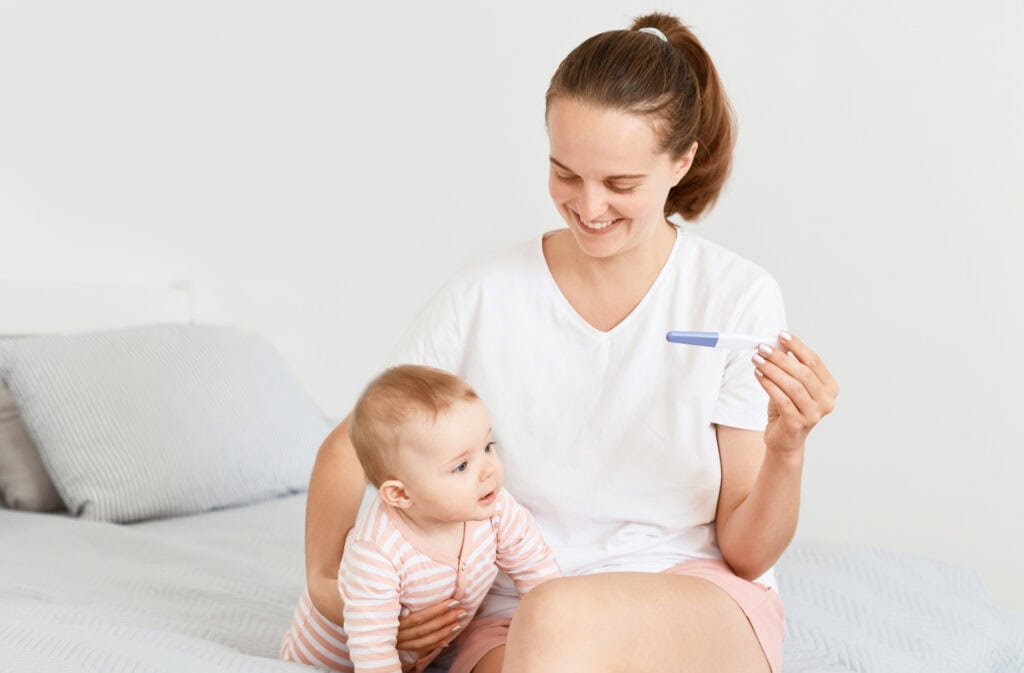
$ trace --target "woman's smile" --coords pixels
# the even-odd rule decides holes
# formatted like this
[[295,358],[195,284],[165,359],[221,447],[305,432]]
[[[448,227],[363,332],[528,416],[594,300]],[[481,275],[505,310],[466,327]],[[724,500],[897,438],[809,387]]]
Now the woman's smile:
[[571,211],[576,221],[585,232],[594,235],[604,235],[614,229],[620,224],[627,218],[617,218],[613,219],[605,218],[599,220],[589,221],[584,221],[577,212]]

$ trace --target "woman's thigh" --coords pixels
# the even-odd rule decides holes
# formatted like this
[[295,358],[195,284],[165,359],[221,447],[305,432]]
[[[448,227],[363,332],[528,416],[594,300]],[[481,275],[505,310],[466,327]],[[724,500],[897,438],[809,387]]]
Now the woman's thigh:
[[736,602],[722,589],[707,580],[683,575],[622,572],[563,578],[547,582],[528,593],[518,607],[509,630],[503,673],[545,671],[601,673],[624,673],[709,671],[753,673],[769,673],[769,665],[750,623]]

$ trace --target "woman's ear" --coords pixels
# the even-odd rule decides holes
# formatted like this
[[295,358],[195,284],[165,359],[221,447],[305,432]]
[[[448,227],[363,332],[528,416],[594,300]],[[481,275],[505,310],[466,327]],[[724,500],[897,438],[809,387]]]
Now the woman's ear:
[[411,506],[412,501],[407,492],[404,483],[398,480],[389,480],[382,483],[378,489],[379,494],[382,501],[391,506],[401,509],[406,509]]
[[677,185],[682,179],[691,167],[698,147],[698,142],[694,141],[684,155],[678,159],[674,167],[675,169],[673,176],[674,181],[673,186]]

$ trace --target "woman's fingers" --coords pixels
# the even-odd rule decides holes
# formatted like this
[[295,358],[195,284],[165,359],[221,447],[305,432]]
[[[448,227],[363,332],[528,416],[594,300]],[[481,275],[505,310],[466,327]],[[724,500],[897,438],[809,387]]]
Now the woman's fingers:
[[396,645],[397,649],[415,651],[432,650],[449,642],[456,637],[464,626],[464,621],[468,615],[458,602],[450,599],[399,618],[399,628]]
[[808,368],[822,385],[824,389],[833,399],[838,396],[839,390],[838,384],[825,364],[817,354],[801,340],[791,334],[788,340],[779,339],[782,347],[788,350],[795,356],[797,360]]
[[762,347],[753,358],[757,371],[765,376],[774,385],[768,389],[770,393],[775,389],[785,394],[786,400],[778,395],[770,395],[781,410],[792,407],[800,414],[808,425],[812,426],[822,417],[833,410],[835,398],[838,394],[838,386],[825,364],[807,345],[795,337],[780,341],[787,351]]
[[778,349],[772,349],[770,353],[760,348],[753,358],[756,371],[762,374],[785,394],[785,399],[773,397],[781,411],[793,406],[802,415],[812,414],[815,407],[814,392],[822,386],[811,370],[793,357]]

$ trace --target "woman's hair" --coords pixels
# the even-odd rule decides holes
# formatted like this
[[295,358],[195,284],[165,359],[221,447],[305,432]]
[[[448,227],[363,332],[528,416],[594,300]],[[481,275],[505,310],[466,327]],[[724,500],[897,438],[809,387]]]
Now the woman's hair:
[[[554,99],[563,97],[650,117],[661,140],[661,150],[676,159],[686,153],[695,140],[698,145],[692,165],[680,183],[670,190],[665,206],[665,215],[679,214],[686,220],[695,220],[714,204],[729,173],[735,133],[732,110],[712,61],[693,33],[673,15],[654,13],[634,19],[630,30],[614,30],[595,35],[578,46],[563,60],[552,78],[546,97],[545,119]],[[638,30],[645,27],[655,28],[667,37],[667,43],[655,34]]]
[[479,397],[468,384],[458,377],[440,369],[416,365],[401,365],[386,370],[370,382],[355,405],[350,422],[349,435],[368,481],[376,487],[388,479],[395,477],[396,453],[400,442],[402,427],[417,414],[432,421],[459,400],[475,400]]

